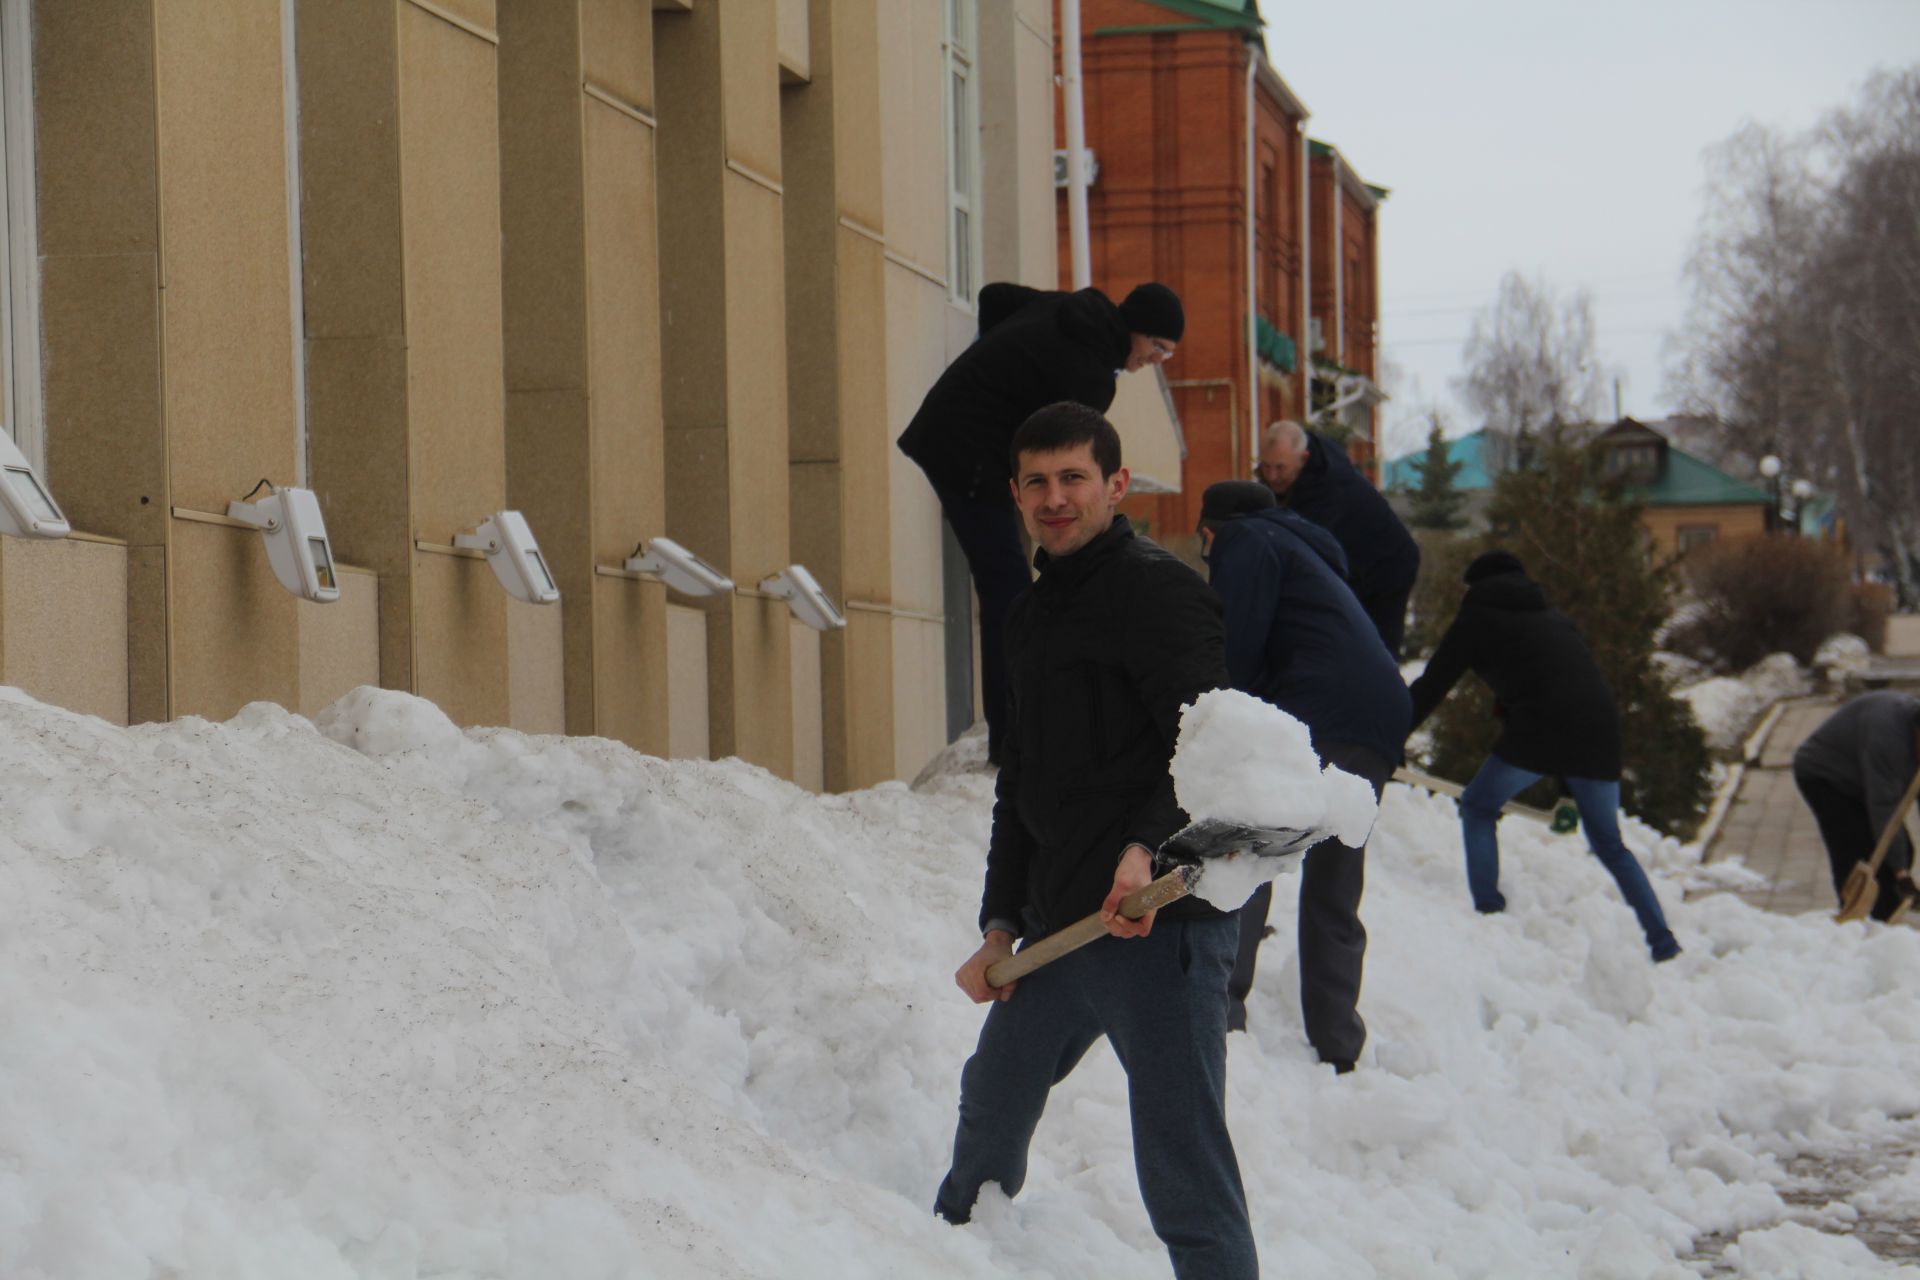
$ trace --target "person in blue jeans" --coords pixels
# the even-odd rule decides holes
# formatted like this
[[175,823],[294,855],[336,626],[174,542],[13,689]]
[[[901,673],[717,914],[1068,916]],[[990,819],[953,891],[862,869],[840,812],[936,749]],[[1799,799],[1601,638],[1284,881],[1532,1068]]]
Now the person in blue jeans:
[[1499,886],[1498,818],[1504,805],[1543,776],[1560,776],[1572,793],[1591,847],[1635,913],[1656,963],[1681,952],[1645,872],[1620,837],[1618,817],[1622,752],[1620,724],[1612,693],[1591,652],[1569,618],[1550,606],[1543,591],[1512,553],[1492,550],[1474,559],[1464,574],[1467,590],[1458,613],[1420,677],[1411,684],[1412,724],[1418,727],[1469,668],[1489,684],[1503,719],[1503,729],[1489,756],[1461,796],[1460,811],[1469,889],[1477,911],[1493,914],[1506,907]]

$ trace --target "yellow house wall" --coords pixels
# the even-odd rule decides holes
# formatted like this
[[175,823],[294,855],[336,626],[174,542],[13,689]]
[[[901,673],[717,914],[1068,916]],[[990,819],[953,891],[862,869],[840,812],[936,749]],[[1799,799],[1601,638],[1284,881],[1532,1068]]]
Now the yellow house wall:
[[1642,512],[1642,523],[1660,552],[1670,555],[1678,550],[1678,531],[1683,526],[1711,525],[1717,528],[1716,541],[1730,541],[1765,536],[1766,529],[1764,504],[1645,508]]

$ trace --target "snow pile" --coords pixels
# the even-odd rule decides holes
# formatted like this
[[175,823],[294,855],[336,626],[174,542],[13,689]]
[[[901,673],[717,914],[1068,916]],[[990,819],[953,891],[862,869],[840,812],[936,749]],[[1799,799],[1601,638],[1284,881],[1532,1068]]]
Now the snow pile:
[[[273,707],[125,731],[0,692],[0,1154],[0,1273],[11,1280],[271,1276],[278,1280],[683,1277],[1164,1277],[1167,1263],[1137,1201],[1122,1072],[1101,1046],[1056,1091],[1036,1136],[1027,1191],[1011,1204],[989,1190],[969,1228],[947,1228],[927,1211],[951,1143],[958,1074],[983,1017],[949,977],[973,947],[991,779],[971,770],[839,797],[813,797],[739,762],[660,762],[606,741],[458,730],[420,700],[363,689],[312,723]],[[1357,1074],[1335,1078],[1303,1044],[1284,892],[1244,1034],[1231,1037],[1230,1112],[1266,1274],[1294,1277],[1686,1280],[1689,1240],[1720,1232],[1725,1275],[1825,1277],[1876,1271],[1862,1243],[1795,1225],[1773,1183],[1795,1153],[1854,1148],[1919,1107],[1920,937],[1910,930],[1766,916],[1727,896],[1683,904],[1673,879],[1696,855],[1628,823],[1688,951],[1671,965],[1649,966],[1632,916],[1580,844],[1523,821],[1502,824],[1507,914],[1475,917],[1464,893],[1453,803],[1390,786],[1369,853],[1368,1047]],[[1890,1204],[1913,1199],[1910,1178],[1884,1188]]]
[[1179,737],[1171,768],[1177,799],[1190,816],[1273,828],[1326,831],[1350,846],[1364,846],[1378,809],[1367,781],[1332,765],[1322,766],[1304,722],[1257,697],[1235,690],[1215,690],[1203,694],[1182,711]]
[[1848,680],[1865,674],[1871,664],[1871,650],[1866,640],[1850,633],[1836,633],[1823,642],[1814,656],[1812,665],[1829,687],[1840,687]]
[[1760,714],[1777,701],[1811,692],[1813,677],[1787,653],[1775,653],[1737,675],[1713,677],[1680,689],[1676,696],[1687,703],[1713,749],[1725,751],[1737,750]]

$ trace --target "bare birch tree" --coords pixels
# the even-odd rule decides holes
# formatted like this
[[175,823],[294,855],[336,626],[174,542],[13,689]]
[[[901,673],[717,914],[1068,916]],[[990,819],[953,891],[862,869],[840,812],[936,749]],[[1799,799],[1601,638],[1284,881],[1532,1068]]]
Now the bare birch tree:
[[1583,290],[1562,301],[1544,280],[1530,280],[1515,271],[1503,276],[1494,304],[1474,317],[1465,349],[1466,371],[1454,388],[1488,433],[1483,458],[1491,471],[1510,467],[1516,445],[1529,436],[1554,436],[1563,425],[1592,420],[1605,411],[1609,371],[1598,361],[1591,297]]

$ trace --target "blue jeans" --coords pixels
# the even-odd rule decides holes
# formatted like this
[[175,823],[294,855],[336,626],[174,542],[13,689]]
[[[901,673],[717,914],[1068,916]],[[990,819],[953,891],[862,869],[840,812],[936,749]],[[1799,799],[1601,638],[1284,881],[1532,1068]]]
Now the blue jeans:
[[1225,1117],[1227,982],[1235,955],[1239,927],[1232,916],[1221,919],[1160,922],[1144,939],[1103,938],[1026,976],[1010,1000],[990,1004],[975,1052],[963,1069],[958,1123],[951,1167],[939,1190],[934,1210],[951,1223],[968,1222],[981,1186],[992,1180],[1011,1197],[1024,1185],[1029,1145],[1052,1086],[1062,1081],[1099,1037],[1106,1034],[1127,1076],[1136,1172],[1149,1219],[1181,1280],[1252,1280],[1259,1271],[1245,1196]]
[[[1621,840],[1618,822],[1619,782],[1571,777],[1564,779],[1571,790],[1592,851],[1615,880],[1626,902],[1635,912],[1655,959],[1664,959],[1679,951],[1652,887],[1638,861]],[[1469,888],[1475,907],[1483,913],[1503,911],[1506,902],[1498,889],[1499,857],[1496,825],[1503,805],[1544,776],[1490,755],[1463,793],[1459,804]]]

